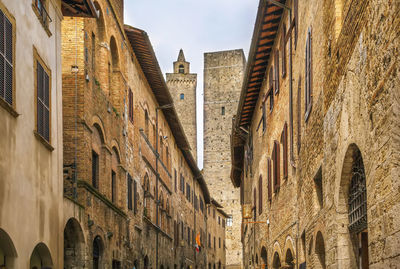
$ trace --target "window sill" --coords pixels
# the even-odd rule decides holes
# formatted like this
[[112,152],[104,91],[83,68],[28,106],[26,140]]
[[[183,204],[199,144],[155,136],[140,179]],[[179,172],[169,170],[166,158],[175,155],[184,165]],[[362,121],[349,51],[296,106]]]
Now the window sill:
[[37,17],[38,17],[39,21],[44,29],[48,36],[49,37],[53,36],[52,35],[51,31],[49,29],[48,25],[47,25],[43,22],[43,18],[38,9],[35,5],[36,4],[32,4],[32,8]]
[[17,118],[20,114],[15,110],[13,106],[8,103],[2,98],[0,98],[0,106],[4,108],[7,111],[14,117]]
[[50,152],[54,151],[54,147],[47,141],[36,131],[34,131],[34,134],[37,139],[50,151],[52,151]]

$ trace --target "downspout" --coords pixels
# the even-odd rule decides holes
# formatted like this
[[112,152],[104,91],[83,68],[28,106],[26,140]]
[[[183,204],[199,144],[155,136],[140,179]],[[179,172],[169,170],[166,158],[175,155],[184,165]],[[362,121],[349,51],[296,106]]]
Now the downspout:
[[158,251],[159,231],[159,209],[158,190],[158,183],[159,179],[158,166],[159,155],[158,148],[158,139],[159,141],[158,134],[158,106],[156,109],[156,132],[155,136],[156,144],[156,162],[155,166],[156,170],[156,191],[155,195],[156,205],[156,227],[157,225],[156,234],[156,269],[158,268]]

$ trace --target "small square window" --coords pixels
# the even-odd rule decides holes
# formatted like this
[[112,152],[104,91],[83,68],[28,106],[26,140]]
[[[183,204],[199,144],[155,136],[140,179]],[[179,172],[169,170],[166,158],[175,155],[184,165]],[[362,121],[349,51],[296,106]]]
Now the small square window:
[[225,108],[224,105],[221,109],[221,115],[225,115]]
[[184,100],[184,94],[182,92],[180,95],[180,100]]

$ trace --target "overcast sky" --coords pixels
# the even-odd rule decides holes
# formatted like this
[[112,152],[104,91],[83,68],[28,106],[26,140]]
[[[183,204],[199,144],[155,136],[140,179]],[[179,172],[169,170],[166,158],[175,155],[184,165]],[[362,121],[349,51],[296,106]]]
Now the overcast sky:
[[199,158],[199,168],[202,168],[203,144],[203,53],[208,52],[243,48],[247,58],[259,0],[125,0],[125,23],[146,31],[151,41],[163,73],[173,72],[173,63],[177,58],[179,49],[183,48],[186,60],[191,63],[191,73],[198,73],[197,96],[198,154]]

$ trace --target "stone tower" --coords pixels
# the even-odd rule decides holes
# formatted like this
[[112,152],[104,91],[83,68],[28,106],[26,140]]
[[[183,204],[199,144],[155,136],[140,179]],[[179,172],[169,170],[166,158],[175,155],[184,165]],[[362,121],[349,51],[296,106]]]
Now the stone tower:
[[204,164],[203,173],[208,185],[212,197],[222,204],[226,213],[232,216],[232,226],[227,225],[226,230],[226,263],[228,269],[241,268],[242,262],[241,225],[240,190],[234,188],[230,180],[231,162],[230,137],[232,125],[232,117],[236,112],[240,95],[245,64],[245,59],[243,50],[236,50],[206,53],[204,55]]
[[190,74],[190,63],[185,60],[185,58],[182,48],[179,53],[177,61],[173,63],[174,69],[174,73],[167,73],[166,76],[167,84],[171,94],[180,120],[183,126],[186,135],[190,144],[193,157],[194,157],[197,162],[197,137],[196,114],[196,96],[197,74]]

